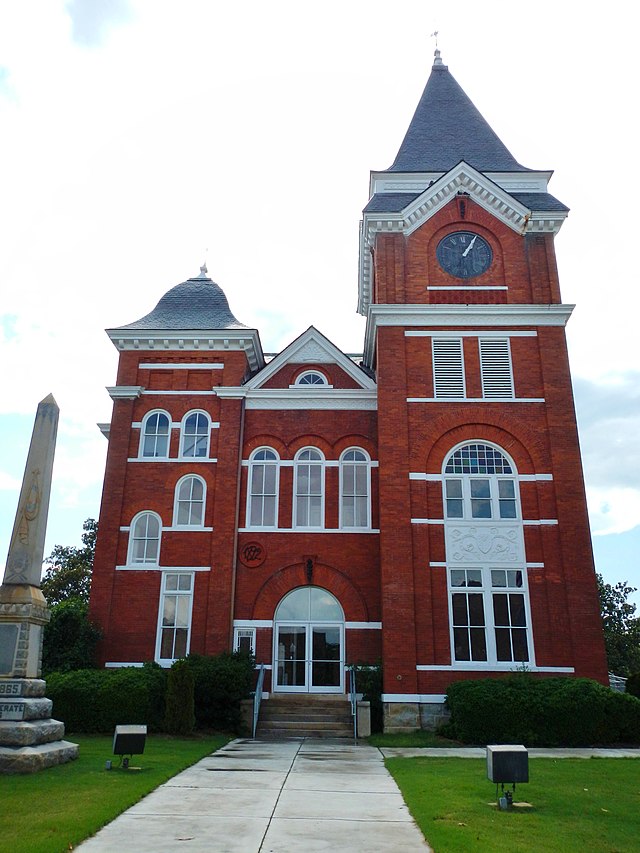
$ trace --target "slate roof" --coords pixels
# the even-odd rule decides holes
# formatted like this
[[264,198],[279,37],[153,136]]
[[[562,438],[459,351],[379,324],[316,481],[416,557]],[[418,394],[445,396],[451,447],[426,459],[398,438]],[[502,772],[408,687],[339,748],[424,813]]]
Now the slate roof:
[[[364,209],[364,213],[398,213],[402,211],[422,193],[410,192],[412,193],[378,193],[371,198]],[[513,192],[509,194],[531,211],[567,211],[570,209],[552,195],[544,192],[534,193]]]
[[531,170],[519,164],[494,132],[436,54],[436,59],[422,96],[394,162],[387,172],[411,172],[448,171],[462,159],[481,172],[527,172]]
[[244,329],[248,327],[238,321],[231,311],[226,297],[219,285],[206,276],[202,271],[200,276],[186,280],[170,289],[160,300],[154,309],[148,314],[134,322],[118,328],[132,330],[207,330]]

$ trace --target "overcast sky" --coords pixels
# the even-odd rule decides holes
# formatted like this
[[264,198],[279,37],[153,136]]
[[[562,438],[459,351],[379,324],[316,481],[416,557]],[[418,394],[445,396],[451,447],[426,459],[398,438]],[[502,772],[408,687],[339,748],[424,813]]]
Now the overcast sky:
[[369,169],[387,169],[395,156],[431,69],[436,28],[445,64],[520,163],[532,168],[556,170],[549,190],[572,209],[556,241],[563,301],[578,304],[568,329],[597,567],[609,582],[626,579],[640,587],[640,362],[636,317],[640,281],[637,227],[631,223],[637,193],[628,168],[637,158],[638,51],[636,6],[627,2],[564,4],[542,0],[535,7],[507,2],[379,2],[207,2],[196,0],[0,0],[0,331],[2,391],[0,395],[0,561],[6,557],[36,406],[50,392],[61,409],[46,553],[56,544],[79,544],[83,519],[98,516],[107,443],[94,424],[110,420],[111,403],[104,386],[115,384],[117,353],[102,330],[133,321],[148,312],[171,286],[195,274],[206,256],[210,274],[223,288],[239,321],[259,329],[265,351],[278,351],[312,323],[347,352],[362,350],[364,322],[356,313],[358,222],[368,196]]

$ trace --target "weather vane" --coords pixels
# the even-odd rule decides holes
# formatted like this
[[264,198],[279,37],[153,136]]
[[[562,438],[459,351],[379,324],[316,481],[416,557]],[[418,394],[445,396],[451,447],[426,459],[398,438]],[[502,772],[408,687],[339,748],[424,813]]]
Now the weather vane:
[[431,37],[435,38],[435,48],[437,51],[438,47],[438,38],[439,32],[435,31],[430,34],[430,38]]

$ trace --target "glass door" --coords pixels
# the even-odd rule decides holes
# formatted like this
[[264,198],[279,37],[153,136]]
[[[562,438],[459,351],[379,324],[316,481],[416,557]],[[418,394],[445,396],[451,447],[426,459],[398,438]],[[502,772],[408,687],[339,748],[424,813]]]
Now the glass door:
[[294,692],[307,692],[307,647],[307,625],[278,625],[276,643],[276,685],[279,690]]
[[311,664],[310,692],[338,692],[342,690],[342,673],[343,669],[342,654],[342,631],[341,626],[325,626],[309,625],[312,655]]

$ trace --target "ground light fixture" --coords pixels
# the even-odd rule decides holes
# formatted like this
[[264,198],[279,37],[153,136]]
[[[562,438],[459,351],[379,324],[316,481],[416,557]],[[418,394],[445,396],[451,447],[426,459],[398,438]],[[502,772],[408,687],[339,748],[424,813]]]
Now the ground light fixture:
[[[496,784],[496,798],[499,809],[506,810],[512,808],[515,791],[517,783],[525,783],[529,781],[528,758],[528,750],[522,745],[487,745],[486,750],[488,779]],[[511,790],[505,790],[505,784],[513,786]],[[499,786],[501,786],[501,791],[499,794]]]
[[[130,758],[134,755],[139,755],[143,754],[145,746],[147,733],[147,725],[117,725],[115,729],[113,740],[113,754],[120,757],[119,767],[126,770],[139,768],[130,768]],[[106,769],[112,769],[112,763],[110,759],[106,763]]]

